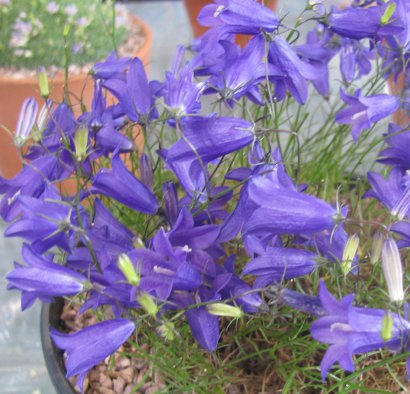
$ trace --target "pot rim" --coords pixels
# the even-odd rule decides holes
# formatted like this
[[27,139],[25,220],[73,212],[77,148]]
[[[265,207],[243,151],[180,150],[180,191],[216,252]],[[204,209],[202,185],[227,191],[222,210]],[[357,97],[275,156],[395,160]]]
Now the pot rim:
[[76,392],[66,377],[66,370],[63,356],[64,352],[57,348],[52,341],[49,330],[51,326],[57,329],[60,321],[60,315],[64,305],[64,301],[62,298],[58,298],[51,304],[42,303],[41,310],[40,328],[41,342],[44,358],[48,373],[55,389],[58,394],[76,394]]
[[[150,60],[150,54],[152,46],[153,39],[153,35],[151,29],[148,24],[136,15],[130,14],[129,16],[132,21],[140,26],[142,32],[145,38],[143,45],[136,50],[133,54],[134,57],[138,57],[142,59]],[[35,77],[29,77],[20,79],[16,79],[4,76],[0,76],[0,84],[17,85],[26,85],[30,84],[34,85],[38,85],[38,79]],[[49,78],[50,82],[57,84],[63,83],[65,78],[63,70],[57,72],[55,76]],[[81,72],[81,73],[74,75],[69,75],[69,80],[72,82],[84,80],[88,73]]]

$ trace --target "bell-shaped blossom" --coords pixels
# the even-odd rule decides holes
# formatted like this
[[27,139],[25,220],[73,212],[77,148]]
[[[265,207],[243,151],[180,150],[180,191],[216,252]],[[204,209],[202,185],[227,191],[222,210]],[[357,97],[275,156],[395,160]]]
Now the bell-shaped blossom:
[[309,195],[296,191],[283,188],[274,190],[267,188],[268,184],[264,185],[262,181],[257,187],[248,188],[249,198],[258,206],[244,225],[243,232],[256,235],[269,234],[295,234],[312,233],[327,230],[331,230],[337,223],[338,212],[334,208],[324,201],[314,196]]
[[394,216],[401,220],[408,215],[410,208],[410,186],[403,175],[402,170],[395,168],[389,174],[387,179],[378,173],[368,172],[368,179],[372,189],[365,193],[364,197],[371,197],[376,199],[382,203],[390,212]]
[[64,334],[53,328],[50,329],[50,336],[57,347],[65,351],[67,358],[66,360],[67,378],[78,374],[77,384],[83,390],[83,383],[88,371],[116,351],[131,335],[135,329],[135,325],[132,321],[125,319],[112,319],[114,320],[105,321],[85,328],[72,334]]
[[182,122],[182,132],[184,137],[171,146],[166,156],[167,160],[173,162],[179,160],[185,161],[199,158],[206,163],[222,156],[240,149],[250,144],[254,140],[253,128],[252,124],[240,118],[224,117],[203,117],[198,116],[192,117],[184,118]]
[[318,24],[315,29],[307,33],[306,44],[298,45],[295,48],[296,53],[306,62],[310,64],[313,68],[317,70],[317,78],[312,79],[313,84],[319,93],[325,96],[329,96],[329,61],[335,56],[339,49],[334,45],[333,35],[329,30],[324,28],[322,24]]
[[264,253],[256,257],[246,264],[242,272],[243,275],[249,274],[257,276],[257,282],[254,286],[262,288],[273,283],[281,282],[284,279],[290,279],[305,275],[312,272],[316,266],[317,255],[311,252],[290,248],[268,247]]
[[188,114],[197,114],[201,107],[200,98],[205,88],[205,82],[195,82],[193,66],[189,61],[182,66],[182,61],[185,50],[185,48],[179,45],[174,61],[171,72],[166,72],[165,77],[165,81],[160,91],[159,95],[164,98],[164,102],[168,110],[174,118],[179,118]]
[[125,57],[118,59],[114,51],[102,62],[96,63],[92,68],[90,72],[94,79],[98,80],[117,79],[125,79],[125,71],[129,66],[131,62],[131,58]]
[[271,64],[266,65],[264,61],[265,55],[265,42],[262,35],[258,35],[251,40],[243,49],[231,42],[225,40],[219,42],[223,47],[225,51],[222,63],[222,72],[219,71],[212,75],[208,83],[210,91],[218,91],[221,97],[229,103],[240,98],[245,95],[251,100],[259,104],[263,104],[263,100],[257,87],[259,81],[268,77],[282,76],[281,71]]
[[394,124],[389,124],[389,131],[385,140],[388,145],[388,147],[380,152],[378,160],[380,162],[387,165],[396,166],[404,170],[410,169],[410,156],[408,152],[408,148],[410,145],[410,131],[403,129],[398,125]]
[[70,236],[76,223],[74,218],[75,214],[70,205],[65,202],[60,200],[56,190],[52,195],[55,199],[50,198],[38,199],[28,196],[18,196],[18,203],[20,211],[20,215],[18,219],[9,225],[5,232],[5,236],[12,237],[20,237],[32,243],[33,248],[40,253],[44,252],[53,247],[58,246],[67,251],[70,251]]
[[207,5],[202,9],[198,17],[199,23],[205,26],[222,26],[227,31],[231,33],[250,34],[257,34],[262,31],[271,32],[277,29],[279,25],[279,21],[275,13],[255,0],[215,0],[215,3]]
[[342,89],[340,92],[342,99],[348,106],[337,113],[335,118],[337,123],[352,125],[352,136],[356,142],[360,134],[365,129],[369,129],[372,125],[374,123],[394,113],[399,108],[399,99],[394,96],[383,94],[367,96],[363,96],[360,90],[358,88],[353,96],[347,95]]
[[287,89],[299,104],[303,104],[306,102],[308,95],[308,80],[314,80],[319,78],[317,70],[312,65],[301,60],[294,50],[285,40],[278,36],[270,43],[268,59],[270,65],[271,64],[277,68],[282,76],[277,77],[273,76],[272,78],[275,83],[275,96],[279,101],[284,99]]
[[340,49],[340,70],[344,81],[349,83],[356,79],[368,74],[371,70],[372,66],[370,60],[374,58],[374,53],[360,41],[359,41],[346,38],[342,40],[342,45]]
[[401,349],[404,338],[407,337],[410,327],[410,323],[402,318],[395,314],[391,314],[393,321],[390,340],[386,341],[381,337],[383,319],[388,312],[384,310],[358,307],[353,306],[354,294],[347,295],[340,302],[330,294],[323,282],[320,285],[319,295],[322,306],[326,311],[326,315],[321,317],[312,324],[311,329],[311,334],[313,338],[319,341],[330,345],[323,358],[320,366],[323,380],[325,380],[327,374],[334,363],[338,362],[343,369],[349,372],[353,372],[355,368],[353,357],[354,354],[361,354],[387,347],[393,350],[397,350]]
[[342,10],[333,9],[328,18],[328,24],[331,30],[342,36],[354,39],[373,38],[376,36],[389,36],[401,33],[404,29],[402,21],[392,18],[386,23],[382,23],[382,17],[388,4],[387,2],[382,6],[377,5],[364,8],[358,7],[348,7]]
[[14,270],[7,274],[6,278],[9,283],[9,287],[18,289],[35,297],[43,298],[46,297],[52,297],[73,296],[78,294],[83,290],[83,286],[86,281],[86,277],[73,271],[70,269],[47,260],[32,249],[27,245],[23,245],[23,256],[28,266],[24,266],[16,263]]
[[134,122],[144,123],[157,115],[154,109],[154,102],[151,90],[145,71],[144,66],[139,58],[134,58],[131,62],[128,72],[126,76],[126,80],[113,78],[104,81],[100,84],[107,89],[119,100],[119,104],[127,116]]
[[117,153],[112,156],[112,169],[103,168],[98,171],[93,180],[90,192],[94,194],[102,194],[110,197],[133,209],[144,213],[155,214],[158,209],[158,204],[153,193],[149,189],[128,170]]
[[27,164],[14,178],[10,179],[0,178],[0,193],[4,195],[0,203],[0,214],[4,221],[10,222],[15,219],[19,214],[20,210],[16,202],[19,196],[28,196],[38,198],[43,194],[46,188],[49,183],[60,179],[64,171],[63,167],[60,163],[57,157],[51,154],[38,158]]

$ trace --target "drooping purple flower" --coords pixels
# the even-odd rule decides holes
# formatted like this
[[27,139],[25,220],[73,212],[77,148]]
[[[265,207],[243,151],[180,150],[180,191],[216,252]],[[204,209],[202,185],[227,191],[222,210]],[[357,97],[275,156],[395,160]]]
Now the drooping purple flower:
[[320,285],[319,295],[321,303],[326,311],[326,315],[320,318],[313,323],[311,327],[311,333],[313,338],[319,341],[330,345],[323,358],[321,363],[322,379],[325,380],[327,374],[334,363],[338,362],[343,369],[349,372],[353,372],[355,368],[353,358],[353,354],[361,354],[387,347],[393,350],[400,350],[405,336],[407,336],[410,329],[410,323],[397,315],[392,313],[393,325],[391,333],[391,339],[387,341],[383,340],[381,336],[382,324],[383,319],[387,311],[380,309],[376,309],[357,307],[353,306],[354,294],[346,295],[340,302],[330,294],[323,281]]
[[382,6],[377,5],[364,8],[358,7],[348,7],[342,10],[338,10],[334,7],[328,18],[328,24],[331,30],[342,36],[354,39],[373,38],[377,35],[380,36],[388,36],[401,33],[404,29],[402,21],[392,18],[385,24],[382,23],[382,17],[388,4],[387,2]]
[[[29,266],[25,266],[15,263],[15,269],[5,276],[9,283],[9,288],[18,289],[27,294],[43,299],[49,297],[73,296],[78,294],[83,290],[83,286],[86,281],[86,277],[73,271],[70,269],[47,260],[32,249],[27,245],[23,245],[23,258]],[[23,305],[22,306],[27,307],[30,305]]]
[[200,98],[205,88],[205,82],[201,82],[197,83],[194,79],[194,73],[192,64],[187,62],[184,66],[182,63],[185,48],[179,45],[171,72],[166,72],[165,77],[165,81],[159,95],[164,98],[164,101],[167,109],[173,117],[177,119],[188,114],[194,114],[198,112],[201,106],[200,102]]
[[232,100],[236,100],[245,95],[252,101],[259,104],[263,104],[263,100],[257,87],[258,82],[266,77],[282,76],[281,72],[271,64],[266,65],[264,61],[265,53],[265,42],[262,36],[258,35],[251,40],[243,49],[231,42],[225,40],[218,42],[223,46],[225,53],[221,63],[222,69],[214,73],[209,80],[208,84],[210,87],[207,91],[218,91],[221,97],[231,104]]
[[102,82],[102,86],[109,90],[119,101],[119,104],[127,116],[134,122],[144,123],[156,115],[152,93],[142,61],[138,58],[134,58],[131,62],[125,80],[123,79],[110,78]]
[[279,188],[275,190],[268,189],[262,184],[257,187],[248,188],[249,198],[258,206],[244,225],[243,233],[248,234],[261,235],[274,234],[295,234],[312,233],[326,230],[330,230],[335,226],[338,213],[334,208],[319,198],[296,191]]
[[153,193],[139,180],[128,170],[117,153],[112,156],[112,169],[103,168],[98,171],[93,180],[90,192],[96,194],[102,194],[111,197],[129,207],[141,212],[151,214],[155,214],[158,208],[158,204]]
[[125,71],[128,67],[131,61],[131,59],[127,57],[121,58],[117,58],[115,52],[112,52],[105,61],[98,63],[94,65],[90,72],[94,79],[106,80],[109,79],[121,79],[125,80]]
[[398,168],[394,168],[390,173],[387,179],[378,173],[368,172],[368,179],[372,189],[365,193],[364,197],[371,197],[376,199],[382,203],[390,212],[392,215],[396,216],[401,220],[408,214],[410,207],[410,186],[403,175],[402,171]]
[[295,49],[296,53],[317,70],[317,78],[311,80],[312,82],[319,93],[325,96],[329,95],[329,74],[328,65],[331,59],[334,57],[338,50],[337,46],[335,46],[333,38],[334,35],[329,30],[324,28],[322,24],[318,24],[314,30],[308,32],[305,44],[296,46]]
[[410,155],[408,149],[410,146],[410,131],[402,128],[398,125],[391,123],[393,124],[389,124],[389,130],[387,136],[385,140],[389,146],[389,147],[381,151],[379,155],[378,161],[382,163],[387,165],[396,166],[403,170],[406,170],[410,169]]
[[360,41],[359,41],[346,38],[342,40],[342,45],[340,49],[340,68],[343,80],[349,83],[356,79],[368,74],[371,70],[371,64],[370,60],[374,58],[374,52],[368,48]]
[[353,96],[347,95],[342,89],[340,92],[342,99],[348,106],[337,113],[335,118],[337,123],[352,125],[352,136],[356,142],[362,130],[370,128],[372,124],[390,115],[398,109],[399,105],[399,99],[394,96],[383,94],[367,96],[363,96],[360,90],[358,88]]
[[269,63],[275,66],[283,76],[276,77],[272,77],[275,83],[275,96],[279,101],[284,99],[287,89],[299,104],[303,104],[306,102],[308,95],[308,80],[314,80],[318,78],[318,73],[315,67],[310,64],[303,61],[299,58],[295,51],[285,40],[278,36],[276,36],[274,40],[270,43],[268,59]]
[[273,32],[279,25],[279,21],[276,15],[268,8],[253,0],[215,0],[215,3],[207,5],[202,9],[198,17],[198,21],[205,26],[222,26],[227,31],[231,33],[248,34],[257,34],[262,31]]
[[115,319],[113,320],[105,321],[85,328],[73,334],[64,334],[53,328],[50,329],[50,336],[57,347],[65,351],[67,356],[66,365],[67,372],[66,377],[78,375],[77,385],[83,390],[83,382],[85,377],[89,370],[114,352],[128,339],[135,329],[135,325],[132,321],[125,319]]
[[200,157],[202,161],[206,163],[227,154],[240,149],[250,144],[254,140],[253,128],[252,124],[242,119],[229,117],[203,117],[198,116],[192,117],[184,118],[182,122],[182,132],[184,137],[171,146],[167,154],[167,162],[183,161],[196,159]]
[[264,252],[247,263],[242,272],[243,275],[252,275],[257,276],[254,286],[262,288],[273,283],[281,282],[284,279],[290,279],[305,275],[313,271],[316,266],[316,261],[318,256],[314,253],[302,250],[288,248],[268,247]]

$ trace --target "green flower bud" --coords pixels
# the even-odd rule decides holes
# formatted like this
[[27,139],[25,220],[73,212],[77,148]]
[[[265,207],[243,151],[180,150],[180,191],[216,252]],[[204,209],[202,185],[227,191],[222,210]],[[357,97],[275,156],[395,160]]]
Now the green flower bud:
[[370,261],[373,264],[377,263],[380,260],[381,256],[382,246],[384,238],[383,234],[379,232],[378,232],[374,234],[372,242],[371,257]]
[[388,24],[396,8],[396,3],[392,2],[386,7],[386,8],[384,13],[381,18],[381,25],[385,25]]
[[86,157],[88,145],[88,128],[84,127],[79,127],[76,131],[74,141],[75,149],[75,153],[78,161],[81,161]]
[[359,244],[359,238],[356,234],[352,234],[354,235],[350,236],[346,243],[345,247],[343,251],[342,262],[342,264],[341,264],[344,275],[347,275],[350,271],[352,264],[353,260],[355,257]]
[[228,317],[239,318],[243,316],[243,311],[238,307],[227,304],[221,303],[214,303],[216,304],[211,304],[206,307],[208,312],[213,315],[220,316],[224,316]]
[[135,270],[133,265],[131,261],[127,255],[123,253],[118,258],[117,264],[119,268],[126,278],[128,282],[132,285],[137,287],[139,285],[140,281],[140,276]]
[[47,99],[50,93],[48,79],[46,71],[44,67],[39,67],[37,70],[37,75],[40,92],[41,96],[45,99]]
[[159,309],[157,305],[153,299],[148,293],[140,291],[137,296],[137,300],[140,305],[148,314],[155,317]]
[[157,331],[158,335],[168,341],[173,341],[175,338],[175,325],[171,322],[166,322],[157,328]]
[[387,311],[382,320],[382,326],[380,335],[381,337],[384,341],[388,341],[392,338],[392,334],[393,324],[394,323],[393,318],[390,312],[391,311]]

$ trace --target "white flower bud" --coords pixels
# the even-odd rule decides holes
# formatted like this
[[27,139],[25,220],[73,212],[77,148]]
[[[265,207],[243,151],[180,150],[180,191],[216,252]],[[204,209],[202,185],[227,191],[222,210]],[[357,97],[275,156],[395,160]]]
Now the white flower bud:
[[403,301],[404,297],[403,282],[403,273],[401,259],[399,251],[395,240],[391,238],[387,238],[383,243],[382,250],[382,265],[385,278],[387,285],[390,300],[393,302],[399,301]]

